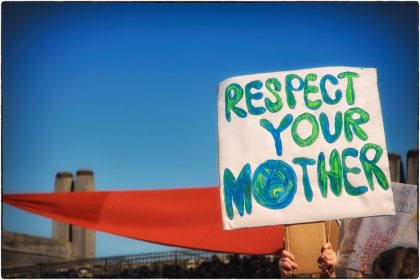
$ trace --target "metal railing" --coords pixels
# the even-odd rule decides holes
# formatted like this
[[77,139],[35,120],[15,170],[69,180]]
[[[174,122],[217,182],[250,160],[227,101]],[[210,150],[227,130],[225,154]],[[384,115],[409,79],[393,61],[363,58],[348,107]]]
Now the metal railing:
[[[240,270],[242,265],[240,263],[246,261],[255,263],[263,261],[265,266],[270,265],[274,260],[274,256],[265,256],[261,257],[244,255],[236,255],[203,251],[187,250],[172,251],[155,253],[149,253],[134,255],[98,258],[64,262],[49,264],[42,264],[34,266],[6,269],[2,269],[2,276],[5,278],[199,278],[211,278],[219,276],[224,279],[223,270],[230,265],[230,277],[240,278],[242,276],[234,273],[236,268],[231,265],[237,265]],[[243,277],[248,278],[245,274]]]

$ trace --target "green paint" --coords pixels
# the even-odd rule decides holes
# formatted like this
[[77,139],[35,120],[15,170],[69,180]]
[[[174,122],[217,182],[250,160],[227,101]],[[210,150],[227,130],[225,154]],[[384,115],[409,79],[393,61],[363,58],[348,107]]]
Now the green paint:
[[236,207],[241,218],[244,214],[244,207],[247,214],[251,214],[252,210],[251,183],[251,167],[248,162],[242,169],[239,175],[237,181],[230,169],[226,168],[224,171],[223,181],[224,183],[224,202],[227,215],[230,220],[232,220],[234,216],[232,201],[232,199]]
[[306,75],[305,79],[304,88],[304,100],[306,107],[312,110],[315,110],[321,107],[322,101],[318,99],[318,100],[313,101],[309,100],[308,95],[311,94],[320,92],[318,87],[313,85],[309,85],[309,82],[318,80],[317,79],[317,75],[312,73],[311,73],[307,75]]
[[[345,136],[347,141],[350,142],[353,140],[353,133],[359,138],[364,141],[368,140],[368,136],[366,132],[361,128],[359,126],[363,124],[368,122],[370,120],[370,116],[367,112],[360,108],[354,107],[356,108],[351,108],[347,110],[344,114],[344,126]],[[359,118],[353,118],[354,113],[355,114],[359,114]]]
[[317,170],[318,184],[320,189],[321,195],[325,198],[327,197],[328,189],[328,179],[330,182],[330,188],[334,195],[340,196],[342,192],[342,166],[340,156],[337,150],[334,148],[330,155],[329,161],[330,167],[330,171],[327,171],[326,168],[325,157],[323,152],[320,153],[318,157]]
[[365,186],[360,186],[356,187],[351,184],[348,179],[347,174],[349,173],[358,174],[361,172],[360,168],[356,167],[351,168],[346,165],[346,158],[350,156],[351,157],[356,157],[358,156],[358,152],[356,149],[352,148],[347,148],[343,150],[342,155],[342,160],[343,176],[344,186],[347,193],[352,196],[357,196],[366,193],[369,189]]
[[[231,120],[231,111],[233,111],[237,116],[241,118],[245,118],[247,115],[246,111],[242,109],[235,106],[242,98],[244,94],[243,88],[238,84],[234,83],[231,83],[225,90],[225,116],[227,121],[230,122]],[[233,94],[230,93],[233,92]]]
[[[304,86],[304,82],[302,78],[299,76],[295,74],[289,74],[287,75],[286,76],[285,89],[287,101],[289,108],[294,109],[296,105],[296,100],[293,93],[294,91],[298,91],[302,90]],[[297,79],[299,82],[299,86],[296,88],[294,88],[292,83],[294,79]]]
[[343,125],[343,116],[341,112],[337,112],[335,116],[335,130],[334,134],[330,134],[330,127],[327,115],[326,114],[322,112],[319,117],[320,124],[321,130],[325,140],[329,143],[333,143],[338,140],[339,137],[341,133]]
[[347,78],[346,98],[346,100],[349,105],[353,105],[355,102],[355,94],[353,82],[353,78],[357,78],[360,76],[356,73],[352,72],[343,72],[338,74],[338,78],[342,79]]
[[331,99],[326,89],[326,81],[330,81],[331,84],[336,85],[338,84],[338,80],[333,76],[329,74],[325,74],[327,75],[323,76],[320,82],[320,84],[321,94],[324,102],[330,105],[334,105],[338,103],[341,99],[342,97],[342,91],[339,89],[338,88],[335,92],[335,99]]
[[281,83],[275,78],[271,78],[266,80],[265,86],[270,93],[274,96],[276,101],[272,102],[267,96],[264,100],[264,102],[266,107],[271,113],[275,113],[281,110],[283,106],[283,103],[278,93],[281,91]]
[[261,81],[257,80],[248,83],[245,87],[245,91],[246,105],[249,113],[253,115],[260,115],[262,114],[267,110],[263,107],[256,107],[252,105],[252,100],[258,100],[262,99],[263,95],[260,91],[254,94],[250,92],[253,89],[259,90],[262,88],[263,84]]
[[302,178],[304,189],[304,193],[305,197],[308,202],[311,202],[313,198],[313,193],[308,175],[307,166],[308,165],[315,165],[316,161],[313,159],[302,157],[297,157],[299,158],[294,158],[292,161],[293,163],[301,166],[303,175]]
[[256,169],[252,179],[252,194],[257,203],[264,207],[271,209],[282,209],[288,206],[292,202],[297,190],[296,175],[292,167],[285,162],[278,160],[269,160],[262,163]]
[[[317,121],[316,120],[315,116],[309,113],[303,113],[296,118],[292,125],[291,131],[293,139],[294,139],[295,143],[302,147],[305,147],[310,145],[314,143],[317,138],[319,134],[319,126]],[[303,139],[298,135],[297,128],[299,123],[304,120],[307,120],[312,126],[312,130],[311,135],[306,138],[307,139]]]
[[[389,189],[389,185],[386,177],[383,171],[376,165],[383,153],[383,149],[377,145],[372,143],[368,143],[363,146],[360,153],[360,160],[366,177],[368,181],[369,186],[372,191],[374,190],[373,175],[374,174],[380,186],[385,190]],[[369,160],[366,155],[370,149],[375,150],[375,155],[373,159]]]
[[287,115],[283,117],[280,123],[277,128],[277,129],[273,126],[271,122],[265,119],[261,119],[260,121],[260,125],[264,128],[269,132],[270,132],[273,137],[275,143],[276,153],[279,156],[283,155],[282,154],[282,142],[280,137],[280,133],[286,129],[292,122],[293,121],[293,117],[291,114],[287,114]]

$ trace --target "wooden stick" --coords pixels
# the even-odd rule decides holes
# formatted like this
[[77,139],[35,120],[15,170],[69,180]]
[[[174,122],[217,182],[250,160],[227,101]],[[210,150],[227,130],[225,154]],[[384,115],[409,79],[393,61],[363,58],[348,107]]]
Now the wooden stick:
[[331,229],[331,225],[332,221],[330,219],[329,224],[329,225],[328,229],[329,227],[328,231],[327,242],[330,242],[330,237]]

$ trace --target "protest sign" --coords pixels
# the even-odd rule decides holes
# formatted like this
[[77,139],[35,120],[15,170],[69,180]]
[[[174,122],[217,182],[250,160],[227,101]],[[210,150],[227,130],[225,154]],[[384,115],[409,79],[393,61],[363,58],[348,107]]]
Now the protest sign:
[[220,190],[224,229],[230,229],[280,224],[288,224],[368,216],[394,214],[392,193],[389,189],[390,175],[375,68],[326,67],[320,68],[242,76],[227,79],[218,85],[218,126]]
[[362,265],[366,265],[368,269],[367,274],[370,274],[372,263],[382,252],[394,247],[400,246],[407,247],[414,247],[418,248],[418,206],[417,202],[418,194],[418,187],[414,185],[410,185],[397,183],[392,183],[391,187],[393,191],[396,214],[397,215],[351,219],[345,227],[345,233],[338,252],[338,265],[355,271],[359,271]]

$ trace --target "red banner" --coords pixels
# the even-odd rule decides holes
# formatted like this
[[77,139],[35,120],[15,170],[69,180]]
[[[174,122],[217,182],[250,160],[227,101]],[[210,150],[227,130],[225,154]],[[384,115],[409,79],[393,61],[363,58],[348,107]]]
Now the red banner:
[[11,194],[3,195],[3,201],[18,208],[63,222],[87,228],[132,238],[167,245],[212,251],[252,254],[278,254],[283,246],[283,226],[272,226],[225,231],[222,226],[221,207],[218,187],[200,188],[142,191],[85,192],[63,193]]

